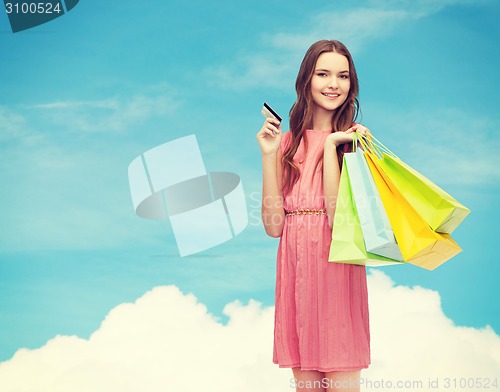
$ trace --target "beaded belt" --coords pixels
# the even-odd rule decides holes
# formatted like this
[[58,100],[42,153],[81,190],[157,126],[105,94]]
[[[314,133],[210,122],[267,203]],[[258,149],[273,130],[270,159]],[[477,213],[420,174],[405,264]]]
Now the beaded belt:
[[285,214],[286,216],[291,215],[326,215],[326,210],[308,209],[296,209],[298,210],[289,211],[285,211]]

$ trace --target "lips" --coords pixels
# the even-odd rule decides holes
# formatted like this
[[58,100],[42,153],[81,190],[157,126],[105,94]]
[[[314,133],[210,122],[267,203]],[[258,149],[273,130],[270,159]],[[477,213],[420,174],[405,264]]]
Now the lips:
[[339,97],[341,95],[337,93],[322,93],[322,95],[330,99],[335,99]]

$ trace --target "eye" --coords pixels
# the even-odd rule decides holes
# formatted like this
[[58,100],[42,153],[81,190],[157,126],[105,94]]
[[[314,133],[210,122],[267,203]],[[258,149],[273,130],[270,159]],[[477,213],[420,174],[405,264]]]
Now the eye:
[[327,75],[327,74],[323,72],[320,72],[315,75],[322,77],[326,77]]
[[339,76],[341,80],[342,79],[348,79],[349,77],[349,75],[345,74],[343,74]]

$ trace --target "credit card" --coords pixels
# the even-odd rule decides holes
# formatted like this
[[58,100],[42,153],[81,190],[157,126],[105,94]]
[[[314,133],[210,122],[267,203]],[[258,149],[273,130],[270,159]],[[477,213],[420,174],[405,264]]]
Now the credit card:
[[281,122],[282,120],[281,116],[278,115],[268,104],[264,102],[261,113],[262,113],[264,117],[269,118],[275,118],[279,121]]

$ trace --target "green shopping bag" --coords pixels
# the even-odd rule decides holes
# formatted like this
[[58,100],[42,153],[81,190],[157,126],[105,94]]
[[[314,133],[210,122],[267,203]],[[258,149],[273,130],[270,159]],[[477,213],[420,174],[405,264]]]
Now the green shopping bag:
[[359,219],[351,188],[347,166],[344,156],[344,163],[341,175],[338,194],[337,203],[334,219],[329,257],[329,261],[342,263],[372,266],[379,266],[403,264],[404,262],[367,252]]
[[436,232],[451,234],[470,212],[470,210],[424,176],[397,158],[384,153],[379,163],[381,168],[391,179],[394,184],[405,196],[408,201],[429,225]]
[[373,136],[371,140],[364,139],[362,143],[366,143],[371,147],[375,147],[380,158],[378,161],[379,166],[390,179],[394,185],[430,227],[435,231],[441,233],[451,234],[470,212],[470,210],[427,178],[405,163],[397,157]]

